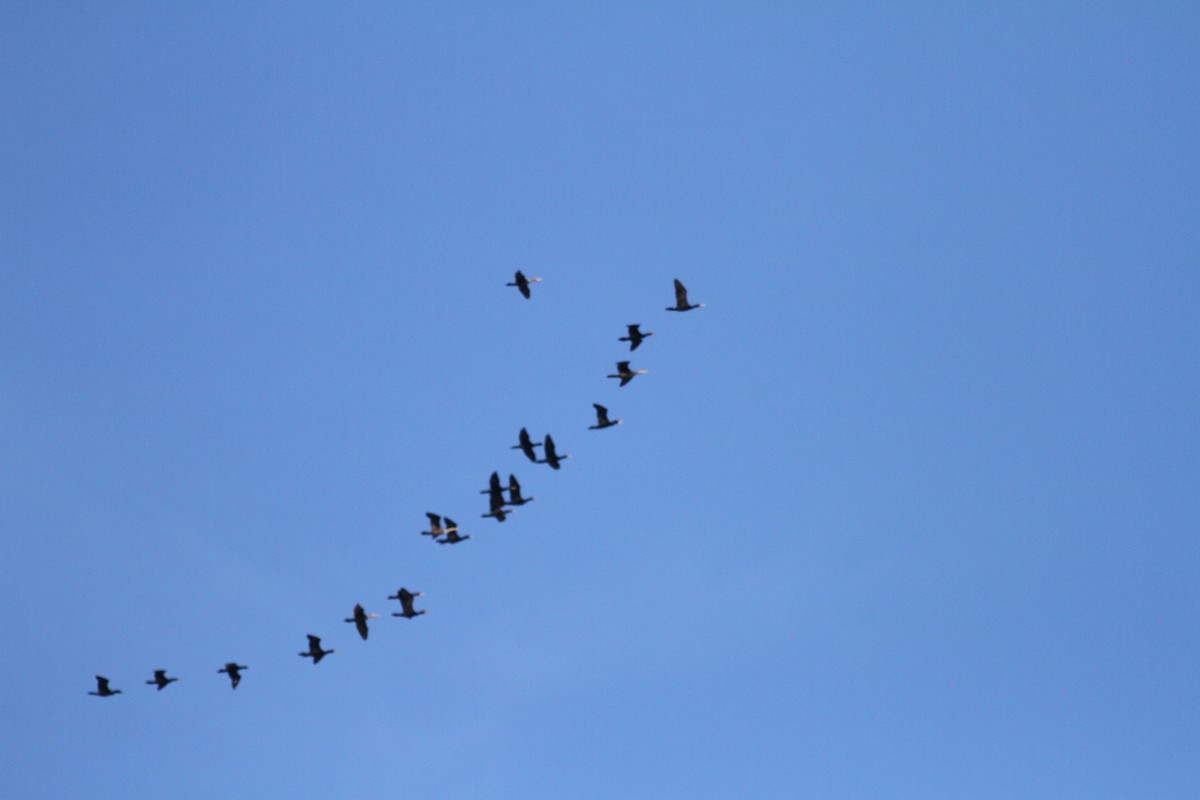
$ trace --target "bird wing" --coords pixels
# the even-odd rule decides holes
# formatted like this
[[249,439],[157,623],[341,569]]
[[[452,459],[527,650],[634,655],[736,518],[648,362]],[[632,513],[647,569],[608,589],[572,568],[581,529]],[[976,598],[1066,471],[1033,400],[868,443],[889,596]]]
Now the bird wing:
[[307,635],[310,652],[315,653],[321,651],[320,639],[319,637],[311,635]]
[[677,307],[683,308],[689,305],[687,298],[687,291],[683,284],[678,279],[674,279],[674,287]]
[[553,439],[548,433],[545,438],[544,444],[547,461],[554,461],[557,457],[556,448]]
[[97,683],[99,692],[102,693],[109,691],[109,683],[108,679],[101,676],[96,676]]
[[622,361],[617,363],[617,374],[626,374],[630,372],[630,361]]
[[446,517],[444,532],[448,533],[451,532],[456,531],[458,527],[456,522]]
[[609,421],[606,407],[594,403],[593,405],[596,412],[598,424],[603,425],[607,425]]

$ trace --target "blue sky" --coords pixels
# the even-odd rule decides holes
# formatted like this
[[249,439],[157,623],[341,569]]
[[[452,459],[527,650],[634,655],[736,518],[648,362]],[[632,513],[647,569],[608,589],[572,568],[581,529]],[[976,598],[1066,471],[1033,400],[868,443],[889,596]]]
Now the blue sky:
[[[19,798],[312,797],[504,798],[1182,798],[1200,791],[1197,634],[1198,335],[1200,14],[1189,4],[458,4],[6,4],[0,14],[0,254],[0,400],[3,639],[0,795]],[[489,472],[516,473],[535,501],[502,524],[480,517]],[[425,592],[418,620],[377,619],[365,644],[341,621],[357,603],[386,614],[400,585]],[[509,449],[522,425],[574,456],[556,473]],[[630,359],[648,372],[623,389],[604,377],[625,354],[625,324],[656,332]],[[453,516],[474,539],[450,548],[420,537],[426,510]],[[681,278],[705,309],[670,315],[672,278]],[[316,667],[297,656],[310,632],[338,651]],[[528,302],[504,285],[517,268],[544,278]],[[608,405],[621,427],[591,432],[593,401]],[[236,693],[217,670],[228,660],[250,665]],[[94,674],[108,675],[122,696],[90,698]],[[160,693],[143,684],[158,667],[182,678]]]

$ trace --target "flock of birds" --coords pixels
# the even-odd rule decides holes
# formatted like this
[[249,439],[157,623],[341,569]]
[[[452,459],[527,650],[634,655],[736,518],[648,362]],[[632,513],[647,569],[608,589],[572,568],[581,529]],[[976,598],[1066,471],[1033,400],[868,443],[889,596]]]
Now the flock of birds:
[[[480,516],[504,522],[513,509],[533,501],[536,497],[525,497],[515,475],[510,474],[507,486],[503,485],[498,472],[492,471],[487,488],[479,493],[488,495],[489,511]],[[552,438],[548,433],[540,444],[533,441],[525,427],[518,434],[518,443],[510,449],[520,449],[527,459],[536,464],[546,464],[557,471],[570,455],[558,453]],[[420,532],[441,544],[457,544],[473,537],[459,533],[459,527],[453,519],[426,511],[430,529]],[[426,610],[417,610],[414,605],[415,598],[424,595],[402,587],[387,599],[399,601],[402,610],[391,615],[410,619],[425,614]],[[353,623],[361,639],[365,641],[369,635],[368,620],[379,617],[378,613],[367,613],[361,604],[356,604],[352,614],[344,622]],[[314,665],[328,655],[335,653],[335,649],[323,649],[320,637],[307,634],[308,650],[298,653],[300,657],[311,658]],[[678,280],[674,279],[675,305],[664,310],[683,312],[704,306],[689,303],[686,287]],[[654,332],[640,330],[640,324],[629,324],[626,335],[617,340],[630,343],[630,352],[635,351]],[[629,361],[618,361],[615,373],[606,377],[620,380],[619,386],[625,386],[638,375],[646,374],[647,370],[632,370]],[[599,430],[619,425],[623,420],[609,418],[607,407],[593,403],[597,422],[588,430]],[[505,285],[517,288],[524,298],[531,299],[530,284],[543,281],[540,277],[527,278],[521,271],[517,271],[513,282]],[[250,667],[230,661],[216,672],[228,675],[232,689],[236,689],[241,681],[241,671]],[[160,691],[180,678],[168,676],[166,670],[154,670],[152,679],[144,682]],[[107,697],[122,693],[121,689],[113,689],[108,678],[96,675],[97,689],[88,695]],[[543,457],[538,459],[537,448],[542,448]]]

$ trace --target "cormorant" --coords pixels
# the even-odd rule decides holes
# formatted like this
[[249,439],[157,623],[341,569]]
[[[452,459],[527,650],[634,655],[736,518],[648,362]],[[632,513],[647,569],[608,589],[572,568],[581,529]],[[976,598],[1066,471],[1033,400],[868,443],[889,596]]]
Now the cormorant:
[[546,458],[537,462],[549,464],[552,468],[556,470],[560,469],[560,462],[571,457],[567,454],[559,455],[556,450],[552,437],[548,433],[545,438],[544,445]]
[[425,512],[430,524],[430,530],[421,532],[422,535],[428,535],[436,538],[442,535],[446,532],[442,525],[442,516],[430,512]]
[[515,476],[510,473],[509,480],[509,493],[510,497],[506,505],[517,506],[523,505],[536,499],[535,497],[522,497],[520,485]]
[[154,679],[144,682],[148,684],[156,685],[158,690],[160,691],[166,687],[170,682],[180,680],[176,677],[166,677],[166,670],[154,670]]
[[239,665],[235,662],[227,662],[224,667],[217,672],[228,674],[231,681],[232,689],[236,689],[241,679],[240,670],[248,669],[248,665]]
[[343,619],[345,622],[354,623],[361,638],[365,641],[368,637],[367,619],[374,618],[380,616],[376,613],[367,614],[364,610],[361,604],[356,604],[352,617]]
[[514,286],[518,288],[520,292],[526,299],[530,299],[530,293],[529,284],[542,281],[541,277],[527,278],[519,269],[515,274],[515,282],[505,284],[508,286]]
[[606,407],[594,403],[593,406],[597,416],[597,424],[589,427],[589,429],[602,429],[621,424],[622,420],[610,420],[608,416],[608,412]]
[[531,462],[537,463],[538,460],[534,451],[534,448],[542,446],[541,444],[532,442],[526,428],[522,428],[519,435],[519,444],[509,449],[520,449]]
[[452,545],[472,538],[472,535],[460,536],[455,529],[447,533],[445,537],[437,540],[439,544],[450,544]]
[[640,324],[627,325],[628,336],[619,338],[619,341],[630,341],[630,352],[636,350],[643,340],[653,334],[653,332],[640,332]]
[[423,592],[413,593],[402,587],[398,591],[396,595],[389,596],[388,599],[396,599],[402,604],[402,613],[393,612],[392,616],[404,617],[410,619],[419,615],[425,614],[427,610],[414,610],[413,602],[415,597],[419,596],[423,596]]
[[313,665],[317,664],[325,656],[336,651],[332,649],[324,651],[321,647],[321,641],[319,637],[309,634],[307,636],[309,648],[307,652],[302,652],[297,655],[304,657],[309,657],[313,659]]
[[104,697],[108,697],[123,692],[118,689],[111,689],[109,685],[109,680],[102,676],[95,676],[97,683],[97,691],[87,693],[90,695]]
[[681,312],[705,306],[702,304],[689,304],[687,297],[687,291],[683,284],[676,278],[674,284],[676,303],[676,307],[669,307],[665,310],[672,311],[677,311]]
[[616,363],[617,374],[611,374],[606,377],[611,378],[619,378],[620,382],[619,386],[623,387],[637,375],[642,374],[646,374],[647,370],[631,370],[629,361],[622,361]]

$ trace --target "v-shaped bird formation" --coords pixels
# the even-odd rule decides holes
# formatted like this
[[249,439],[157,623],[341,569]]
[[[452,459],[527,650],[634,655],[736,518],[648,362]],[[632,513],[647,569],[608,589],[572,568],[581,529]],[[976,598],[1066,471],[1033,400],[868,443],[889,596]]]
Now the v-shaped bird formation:
[[[506,486],[502,482],[498,471],[492,471],[486,488],[479,493],[487,495],[488,511],[479,516],[503,522],[518,508],[536,500],[533,496],[524,497],[518,478],[510,472]],[[569,454],[559,452],[552,436],[548,432],[540,443],[534,441],[524,426],[518,433],[518,443],[510,448],[519,450],[533,464],[548,464],[553,470],[559,470]],[[419,531],[421,535],[429,536],[440,545],[456,544],[472,539],[471,535],[461,533],[458,524],[446,516],[427,511],[428,530]],[[428,612],[424,609],[415,609],[415,598],[423,596],[424,592],[416,592],[400,587],[395,595],[389,595],[387,599],[400,601],[401,610],[390,615],[411,620]],[[368,621],[380,617],[380,613],[368,613],[361,603],[355,603],[351,616],[344,619],[345,623],[352,623],[361,639],[367,642],[369,634]],[[300,657],[311,659],[313,665],[320,663],[324,657],[336,653],[335,649],[324,649],[318,636],[307,634],[308,650],[298,653]],[[667,307],[666,311],[683,312],[704,306],[689,302],[686,288],[677,278],[674,282],[675,306]],[[647,374],[648,370],[631,368],[630,361],[618,361],[615,373],[606,377],[619,379],[619,386],[624,387],[637,376]],[[655,332],[640,330],[640,323],[626,325],[627,335],[617,339],[621,342],[629,342],[631,353]],[[596,424],[588,426],[588,430],[601,430],[621,424],[622,420],[610,418],[608,408],[594,402]],[[228,675],[232,689],[237,689],[248,666],[230,660],[216,673]],[[531,299],[531,284],[542,282],[540,277],[527,278],[519,269],[507,286],[516,288],[525,299]],[[144,682],[160,691],[181,678],[168,676],[166,669],[155,669],[151,679]],[[111,697],[124,692],[111,687],[109,678],[96,675],[97,689],[86,694],[101,697]],[[542,458],[538,458],[538,447],[542,452]]]

